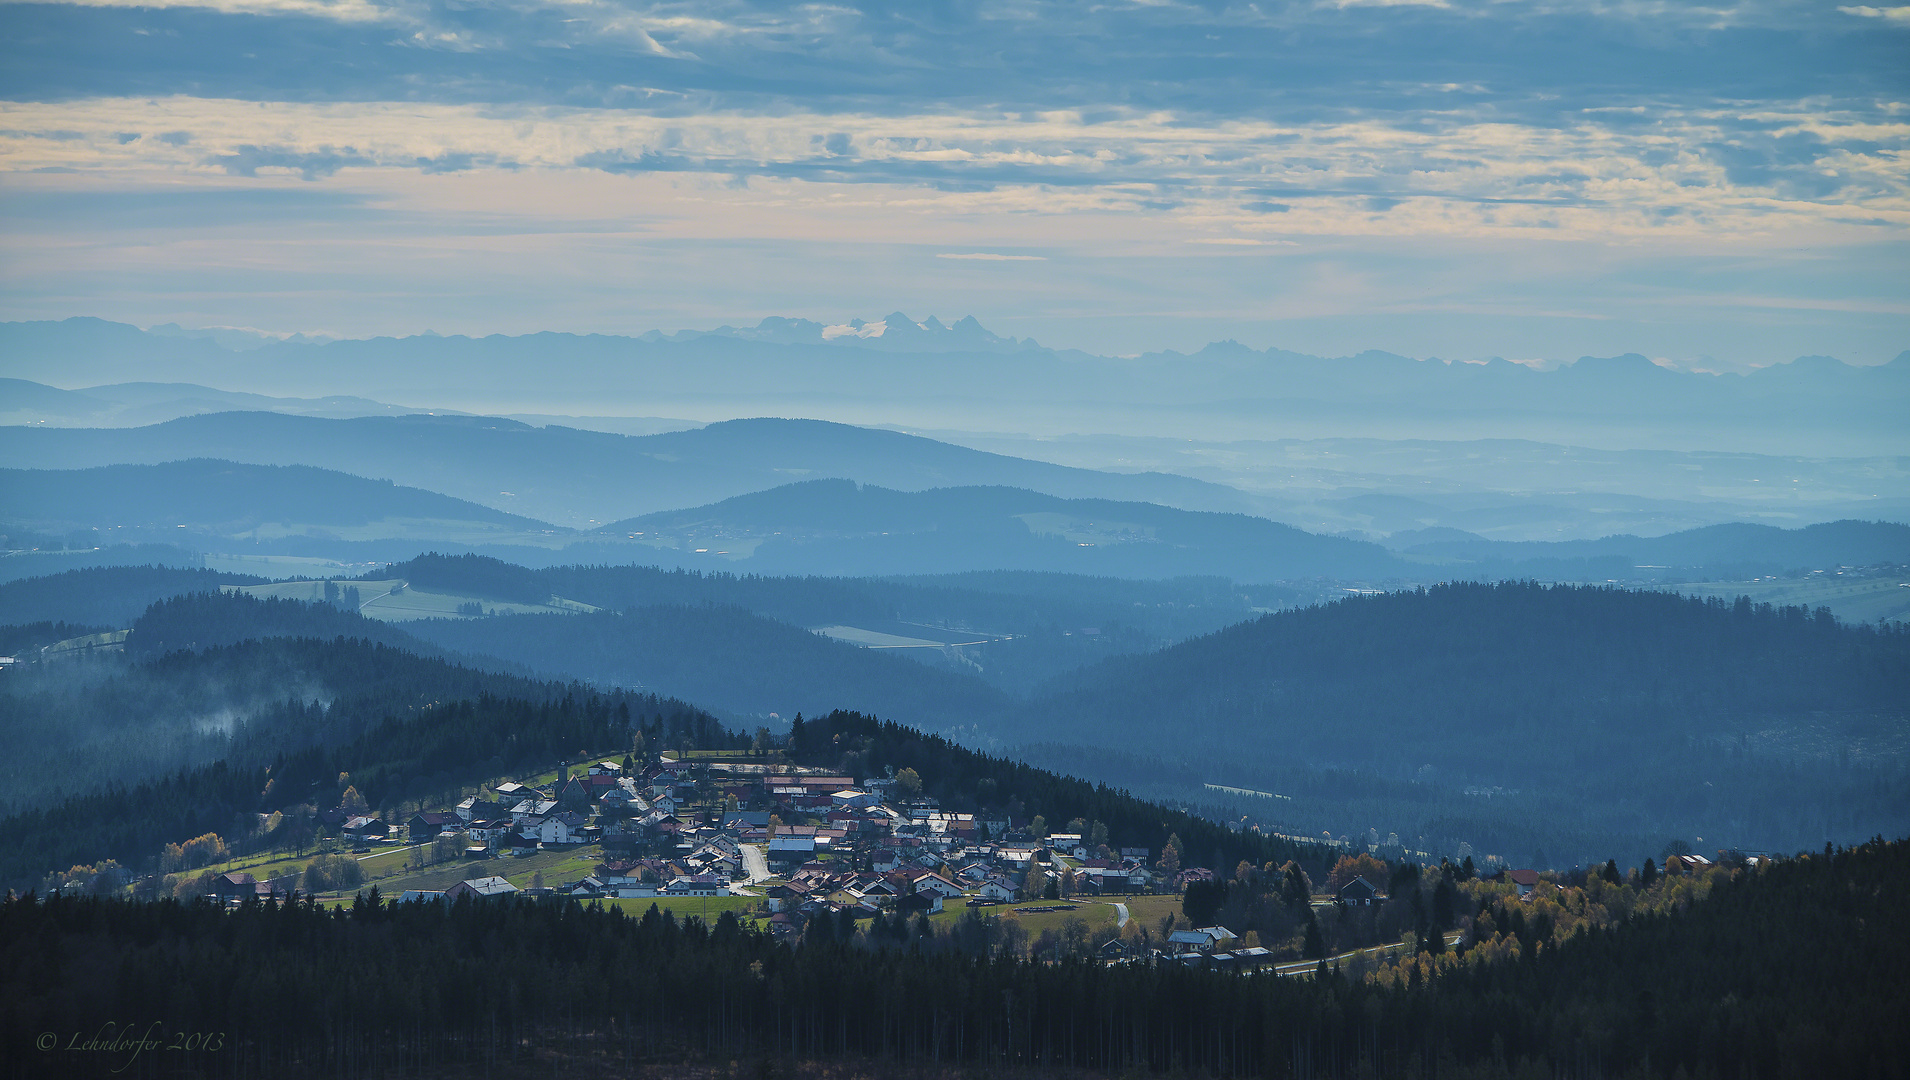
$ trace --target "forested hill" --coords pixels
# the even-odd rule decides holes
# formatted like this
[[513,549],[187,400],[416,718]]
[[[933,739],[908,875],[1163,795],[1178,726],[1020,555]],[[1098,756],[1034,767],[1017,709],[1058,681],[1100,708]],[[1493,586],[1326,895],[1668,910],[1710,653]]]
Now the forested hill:
[[57,620],[124,629],[156,601],[188,593],[217,591],[221,586],[262,584],[264,578],[193,568],[149,565],[91,567],[0,583],[0,625]]
[[[938,730],[972,723],[1005,710],[1010,694],[1059,672],[1106,657],[1154,648],[1246,617],[1249,596],[1223,581],[1137,582],[1055,576],[1039,598],[924,583],[904,584],[871,579],[759,578],[625,566],[530,569],[481,557],[432,555],[375,572],[429,590],[492,601],[545,602],[554,594],[611,609],[601,614],[381,622],[335,606],[214,596],[169,598],[171,591],[216,588],[221,578],[208,572],[150,568],[86,571],[0,586],[0,621],[79,622],[68,610],[92,616],[94,629],[123,629],[132,622],[131,601],[168,600],[141,618],[128,646],[137,657],[270,636],[363,638],[492,670],[534,670],[545,677],[635,687],[680,696],[735,719],[851,706]],[[808,631],[821,625],[839,632],[902,635],[916,644],[906,649],[866,649]],[[989,641],[958,656],[935,641]],[[1070,633],[1085,626],[1102,633]]]
[[[513,658],[550,675],[624,685],[643,684],[733,715],[854,707],[934,728],[973,724],[1056,674],[1113,656],[1147,651],[1251,617],[1252,606],[1293,604],[1299,593],[1281,586],[1239,586],[1219,577],[1144,581],[1037,573],[971,575],[898,581],[873,578],[771,577],[627,566],[571,566],[531,569],[479,556],[428,554],[375,572],[381,577],[402,577],[421,589],[519,602],[541,602],[555,595],[617,612],[559,624],[536,618],[487,619],[471,623],[407,623],[410,632],[457,649]],[[904,649],[861,649],[819,639],[798,629],[823,628],[849,638],[912,644]],[[937,642],[967,643],[958,650],[934,647]]]
[[768,576],[635,565],[570,565],[533,569],[481,556],[430,553],[386,567],[367,576],[405,579],[422,588],[528,603],[541,603],[553,594],[600,607],[623,611],[658,605],[712,605],[737,607],[801,627],[840,623],[863,626],[895,621],[1024,635],[1049,627],[1097,627],[1114,622],[1134,629],[1160,644],[1211,631],[1251,616],[1254,607],[1285,606],[1305,594],[1278,586],[1242,586],[1221,577],[1185,577],[1166,580],[1138,580],[1047,572],[992,572],[893,579],[866,577]]
[[969,673],[918,664],[888,651],[861,648],[730,607],[648,606],[623,613],[607,612],[574,616],[521,615],[459,621],[439,620],[410,624],[417,635],[451,650],[513,657],[549,677],[585,680],[597,685],[637,688],[692,700],[726,717],[753,718],[854,707],[939,730],[1004,713],[1011,699]]
[[388,713],[404,715],[437,701],[488,695],[540,700],[565,691],[515,673],[505,661],[475,662],[348,612],[315,605],[196,593],[157,603],[133,625],[125,654],[20,665],[0,681],[0,738],[9,751],[0,764],[0,808],[17,807],[110,784],[130,784],[220,759],[266,759],[285,748],[347,741]]
[[308,522],[336,527],[363,525],[387,519],[426,519],[473,523],[508,530],[545,530],[545,523],[430,491],[303,465],[255,465],[208,459],[194,459],[150,465],[112,465],[76,470],[0,469],[0,519],[31,523],[40,528],[115,526],[137,531],[161,529],[156,538],[165,539],[164,529],[180,526],[232,536],[263,523]]
[[[162,846],[214,831],[246,850],[283,841],[261,833],[261,815],[302,804],[337,805],[343,773],[374,809],[393,809],[406,800],[444,801],[451,793],[494,777],[550,768],[563,758],[627,747],[637,727],[657,738],[724,748],[736,743],[708,713],[653,695],[591,693],[578,687],[489,676],[366,642],[274,639],[195,653],[175,653],[151,666],[162,685],[187,686],[239,679],[251,671],[276,690],[312,688],[296,679],[357,675],[360,691],[330,700],[270,699],[220,746],[217,760],[132,784],[98,770],[88,776],[97,784],[86,794],[37,800],[0,822],[0,884],[27,888],[53,870],[110,859],[135,868],[149,867]],[[42,710],[30,718],[44,724],[48,714]],[[100,761],[110,752],[102,747],[91,756]]]
[[1750,523],[1719,524],[1652,537],[1616,535],[1593,540],[1545,542],[1494,541],[1474,536],[1401,544],[1399,536],[1388,542],[1409,554],[1445,560],[1463,560],[1450,568],[1469,567],[1481,573],[1511,577],[1532,575],[1532,567],[1546,566],[1556,570],[1589,569],[1597,559],[1624,578],[1635,578],[1637,570],[1702,570],[1712,577],[1744,578],[1842,566],[1889,566],[1910,564],[1910,526],[1894,522],[1842,520],[1789,529]]
[[193,592],[155,601],[133,624],[126,645],[129,657],[146,660],[177,651],[197,651],[256,639],[301,638],[320,640],[355,639],[398,648],[428,658],[447,659],[475,668],[528,674],[520,665],[492,657],[455,655],[396,626],[364,617],[356,611],[328,604],[249,596],[245,594]]
[[1428,759],[1460,771],[1489,771],[1480,751],[1537,736],[1548,754],[1580,743],[1610,751],[1612,738],[1683,741],[1687,736],[1751,734],[1765,720],[1829,711],[1905,718],[1910,707],[1910,631],[1841,626],[1824,611],[1735,604],[1612,588],[1505,583],[1443,585],[1421,590],[1349,598],[1332,604],[1264,616],[1152,655],[1079,672],[1032,711],[1055,716],[1097,715],[1119,737],[1135,736],[1166,718],[1210,718],[1175,733],[1202,746],[1236,742],[1227,715],[1295,727],[1266,730],[1330,760],[1357,758],[1417,766]]
[[1309,533],[1285,524],[1237,513],[1189,512],[1147,503],[1061,498],[1010,487],[953,487],[907,492],[827,479],[802,482],[690,509],[653,514],[618,522],[597,531],[606,538],[647,538],[682,549],[724,550],[747,568],[765,573],[910,574],[1000,570],[1036,570],[1150,578],[1202,574],[1255,583],[1322,577],[1354,579],[1405,577],[1416,568],[1375,543]]
[[[1219,782],[1265,790],[1282,768],[1336,767],[1418,785],[1416,799],[1468,789],[1553,797],[1578,826],[1601,820],[1646,835],[1728,836],[1744,846],[1772,847],[1910,829],[1904,741],[1910,729],[1910,632],[1838,625],[1827,613],[1702,601],[1614,588],[1453,584],[1268,615],[1151,655],[1085,669],[1027,707],[1007,738],[1081,742],[1201,764]],[[1492,815],[1493,798],[1483,796],[1439,813],[1479,819]],[[1448,841],[1467,839],[1464,822],[1446,822]]]

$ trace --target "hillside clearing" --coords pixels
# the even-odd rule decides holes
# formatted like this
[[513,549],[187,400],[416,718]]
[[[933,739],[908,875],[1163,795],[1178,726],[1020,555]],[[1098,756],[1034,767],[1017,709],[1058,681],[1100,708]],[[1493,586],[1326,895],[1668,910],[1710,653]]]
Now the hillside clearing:
[[264,599],[273,598],[317,603],[326,601],[326,585],[335,585],[338,589],[353,588],[359,589],[359,612],[369,618],[397,622],[436,618],[463,619],[481,617],[471,614],[467,605],[478,604],[484,616],[515,614],[574,614],[596,612],[598,608],[554,596],[546,604],[529,604],[495,600],[471,594],[439,592],[412,588],[404,580],[332,580],[285,581],[262,585],[225,587],[223,591]]

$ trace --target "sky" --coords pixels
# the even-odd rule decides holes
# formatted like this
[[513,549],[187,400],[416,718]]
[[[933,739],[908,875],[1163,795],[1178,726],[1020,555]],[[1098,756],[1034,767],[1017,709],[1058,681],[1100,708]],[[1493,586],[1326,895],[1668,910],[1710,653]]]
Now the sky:
[[994,331],[1114,356],[1227,340],[1333,356],[1377,348],[1408,355],[1537,361],[1637,352],[1680,365],[1727,371],[1818,353],[1875,365],[1910,346],[1910,8],[1755,0],[1707,4],[1636,0],[1328,0],[1301,3],[817,2],[573,0],[248,0],[0,4],[0,319],[99,318],[342,335],[676,330],[783,317],[977,316]]

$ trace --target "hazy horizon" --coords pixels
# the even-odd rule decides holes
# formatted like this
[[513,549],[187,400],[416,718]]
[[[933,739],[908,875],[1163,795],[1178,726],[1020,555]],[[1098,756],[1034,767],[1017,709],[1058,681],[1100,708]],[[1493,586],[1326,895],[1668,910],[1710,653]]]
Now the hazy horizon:
[[834,320],[881,310],[979,312],[996,332],[1111,356],[1231,340],[1312,353],[1558,359],[1636,352],[1687,366],[1738,368],[1822,353],[1874,366],[1910,345],[1905,9],[1757,0],[1706,8],[1452,1],[1261,4],[790,6],[767,2],[420,5],[409,0],[5,4],[0,167],[6,248],[0,319],[96,316],[141,324],[224,325],[349,336],[560,331],[630,334],[792,314]]

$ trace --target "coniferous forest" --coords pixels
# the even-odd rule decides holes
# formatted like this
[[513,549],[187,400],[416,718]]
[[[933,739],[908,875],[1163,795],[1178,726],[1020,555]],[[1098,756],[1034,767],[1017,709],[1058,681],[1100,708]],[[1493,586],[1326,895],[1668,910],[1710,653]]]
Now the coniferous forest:
[[[886,946],[841,940],[822,919],[799,942],[776,942],[725,915],[710,925],[551,900],[392,904],[370,893],[348,908],[264,902],[237,907],[89,898],[8,901],[0,911],[0,1026],[12,1075],[378,1076],[579,1074],[619,1060],[605,1075],[660,1075],[703,1059],[766,1076],[825,1058],[848,1076],[933,1067],[936,1075],[1161,1074],[1196,1076],[1901,1077],[1910,1067],[1910,844],[1880,841],[1736,870],[1699,901],[1490,959],[1452,964],[1426,980],[1357,980],[1322,965],[1310,978],[1259,976],[1141,963],[1108,967],[990,955],[986,934],[929,934]],[[136,1053],[124,1032],[158,1037]]]

